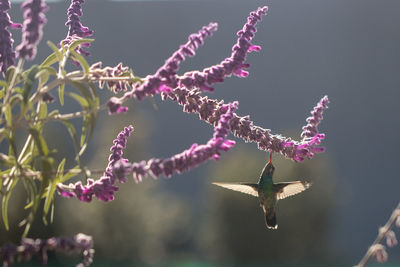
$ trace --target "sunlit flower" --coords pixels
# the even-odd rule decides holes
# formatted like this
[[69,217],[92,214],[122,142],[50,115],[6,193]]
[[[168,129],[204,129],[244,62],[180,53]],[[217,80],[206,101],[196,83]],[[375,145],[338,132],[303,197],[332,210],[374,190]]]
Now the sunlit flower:
[[12,48],[14,40],[12,38],[11,34],[6,27],[15,28],[21,28],[21,24],[14,23],[10,20],[10,16],[7,12],[10,8],[10,4],[9,0],[0,0],[0,58],[0,72],[5,73],[9,66],[13,65],[16,55]]
[[48,7],[43,0],[26,0],[21,6],[21,8],[25,9],[24,14],[24,21],[22,31],[22,40],[20,44],[16,48],[17,57],[29,60],[31,60],[36,56],[36,52],[37,46],[43,35],[42,29],[47,20],[44,14],[48,9]]

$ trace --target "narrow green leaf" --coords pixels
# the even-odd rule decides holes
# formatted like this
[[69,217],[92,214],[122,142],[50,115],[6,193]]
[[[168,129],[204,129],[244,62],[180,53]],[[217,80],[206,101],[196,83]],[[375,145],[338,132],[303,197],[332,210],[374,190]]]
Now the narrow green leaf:
[[33,180],[34,179],[22,179],[24,186],[30,200],[28,204],[24,206],[25,211],[26,210],[32,207],[33,207],[36,195],[37,195],[37,189],[36,185]]
[[57,76],[57,71],[54,67],[48,66],[41,66],[40,64],[39,68],[42,72],[42,70],[46,70],[47,71],[49,75]]
[[7,83],[10,84],[11,81],[16,70],[16,67],[15,66],[11,66],[7,69],[6,73],[6,77],[5,75]]
[[36,73],[35,78],[35,79],[39,78],[39,88],[43,86],[48,80],[50,76],[50,75],[47,69],[41,69]]
[[58,92],[60,103],[63,107],[64,103],[64,95],[65,83],[62,83],[58,88]]
[[94,41],[94,39],[90,39],[82,38],[83,39],[78,39],[72,42],[69,46],[69,50],[71,51],[75,50],[78,46],[84,43],[90,43]]
[[58,55],[54,52],[48,56],[43,62],[40,66],[41,67],[47,67],[52,65],[58,61],[57,56]]
[[33,65],[27,72],[24,72],[25,75],[23,75],[24,80],[23,91],[23,99],[25,104],[28,102],[30,93],[33,85],[35,81],[35,77],[39,70],[38,66],[37,65]]
[[[14,156],[14,160],[17,156],[18,154],[17,148],[13,134],[13,132],[10,132],[9,135],[7,135],[8,140],[10,145],[9,148],[9,156]],[[15,165],[17,165],[17,163],[15,160]]]
[[89,123],[89,132],[87,142],[89,142],[90,141],[94,131],[97,120],[97,113],[92,113],[89,117],[88,115]]
[[55,109],[56,110],[52,110],[48,115],[49,118],[51,118],[55,116],[59,115],[59,110]]
[[75,127],[74,127],[72,123],[66,120],[60,120],[60,121],[67,129],[69,133],[72,138],[74,145],[76,153],[77,152],[81,149],[80,148],[78,138]]
[[43,102],[42,102],[38,105],[40,105],[39,110],[38,117],[39,119],[43,119],[47,118],[48,111],[47,110],[47,104]]
[[89,104],[87,100],[83,97],[75,93],[71,92],[69,92],[68,95],[72,98],[76,100],[83,108],[88,108],[89,106]]
[[58,166],[57,171],[57,173],[55,179],[51,180],[50,181],[47,192],[46,199],[44,205],[44,217],[46,217],[48,213],[50,206],[51,202],[52,204],[54,194],[56,189],[57,184],[58,184],[60,179],[62,176],[64,171],[64,167],[66,159],[64,158],[60,163]]
[[12,116],[11,105],[7,105],[5,108],[4,113],[8,128],[9,127],[13,126],[12,125]]
[[70,82],[81,94],[86,100],[88,104],[88,105],[91,109],[94,105],[94,95],[93,95],[91,90],[85,85],[77,82]]
[[8,213],[7,208],[8,210],[8,202],[11,196],[12,191],[18,182],[19,179],[15,177],[8,187],[6,192],[2,199],[2,216],[3,222],[7,231],[9,230]]
[[31,135],[32,136],[40,155],[43,156],[47,156],[48,154],[48,148],[45,140],[41,133],[36,129],[34,128],[29,128],[28,131]]
[[92,83],[88,83],[90,89],[95,101],[95,106],[96,108],[99,107],[100,101],[99,102],[99,97],[97,91],[97,87]]
[[60,62],[62,58],[62,53],[61,53],[56,45],[50,41],[47,41],[47,45],[52,49],[56,57],[58,62]]
[[23,96],[20,94],[15,94],[11,96],[9,102],[10,100],[10,106],[12,107],[16,105],[18,103],[23,102]]
[[89,71],[90,66],[89,65],[84,57],[79,54],[75,51],[74,50],[70,50],[70,51],[73,56],[73,60],[75,60],[79,62],[80,63],[85,74],[87,74]]
[[5,88],[9,85],[8,84],[6,81],[2,80],[0,80],[0,86],[4,88]]
[[[85,139],[86,141],[89,130],[90,124],[89,116],[85,117],[84,116],[83,121],[82,130],[80,142],[80,146],[82,149],[85,143]],[[81,152],[80,150],[79,155],[81,155],[81,153],[83,153],[83,151]],[[86,150],[86,145],[85,148]]]
[[[62,183],[63,183],[74,177],[78,175],[80,173],[68,172],[66,174],[61,177],[59,182]],[[73,171],[78,170],[80,170],[81,169],[78,164],[77,166],[76,166],[69,170]]]

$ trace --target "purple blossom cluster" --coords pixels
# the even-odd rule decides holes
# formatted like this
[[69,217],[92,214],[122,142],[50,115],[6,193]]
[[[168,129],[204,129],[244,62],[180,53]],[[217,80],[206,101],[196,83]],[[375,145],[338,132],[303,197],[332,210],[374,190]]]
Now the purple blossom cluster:
[[109,100],[108,105],[110,114],[123,112],[127,112],[127,108],[121,108],[122,103],[126,100],[133,97],[140,100],[147,96],[162,92],[167,92],[178,86],[178,80],[177,73],[180,64],[184,61],[187,56],[191,57],[195,55],[195,53],[199,46],[203,44],[206,37],[211,36],[213,32],[217,30],[217,23],[210,23],[209,25],[205,26],[198,32],[190,35],[187,42],[178,49],[171,57],[167,59],[164,65],[160,67],[154,75],[149,75],[145,78],[143,83],[137,83],[132,86],[132,90],[124,94],[121,98],[113,97]]
[[119,189],[115,184],[117,181],[123,183],[127,181],[127,176],[132,173],[137,182],[141,181],[145,176],[149,174],[156,178],[162,175],[169,177],[175,172],[181,173],[197,166],[211,158],[217,160],[220,156],[220,151],[228,151],[236,143],[232,140],[226,139],[230,129],[230,122],[234,116],[233,112],[238,106],[237,102],[226,104],[220,109],[222,113],[214,130],[213,137],[204,145],[193,144],[190,148],[178,154],[166,159],[158,159],[154,158],[147,161],[143,161],[136,163],[131,163],[126,159],[122,158],[122,149],[126,147],[127,138],[133,130],[132,126],[126,127],[118,136],[110,150],[112,152],[110,156],[108,165],[103,177],[96,181],[89,179],[87,185],[83,186],[80,181],[74,184],[64,185],[60,183],[57,187],[58,193],[64,197],[71,197],[75,196],[80,200],[86,202],[90,202],[94,195],[100,200],[107,202],[114,199],[114,193]]
[[125,93],[122,98],[113,97],[109,100],[108,105],[110,114],[124,112],[128,109],[120,107],[124,101],[133,97],[140,100],[149,95],[153,95],[157,93],[170,91],[178,87],[184,86],[189,89],[198,88],[203,91],[214,91],[211,85],[219,82],[223,82],[225,77],[229,77],[233,74],[239,77],[248,77],[248,72],[243,68],[249,68],[250,64],[244,63],[248,52],[258,51],[262,48],[251,43],[256,31],[255,25],[261,20],[261,16],[266,14],[268,7],[264,6],[259,8],[256,12],[251,12],[249,17],[242,30],[237,33],[239,37],[236,44],[232,48],[232,55],[224,60],[219,64],[212,66],[201,71],[193,71],[187,72],[181,76],[177,76],[177,72],[180,62],[184,60],[185,56],[194,56],[196,50],[200,44],[203,44],[205,38],[218,28],[216,23],[211,23],[203,28],[198,34],[193,34],[189,37],[189,41],[173,54],[159,70],[153,75],[146,77],[143,84],[137,83],[135,87],[129,92]]
[[123,151],[122,150],[126,147],[127,139],[133,131],[133,126],[129,126],[124,128],[124,130],[119,133],[117,137],[113,142],[114,145],[110,148],[111,153],[109,157],[109,162],[107,167],[102,177],[98,180],[88,179],[86,185],[82,185],[81,181],[76,182],[75,184],[71,183],[67,186],[60,183],[57,187],[57,191],[61,196],[69,198],[75,196],[80,200],[86,202],[90,202],[94,195],[100,200],[106,202],[110,201],[114,199],[114,192],[118,191],[118,187],[114,185],[117,180],[122,183],[126,182],[126,179],[120,179],[121,175],[116,176],[113,172],[113,166],[116,162],[120,161],[124,162],[128,160],[122,158]]
[[[72,0],[71,4],[67,12],[68,19],[65,25],[69,27],[67,37],[63,40],[61,42],[63,45],[68,46],[76,40],[88,37],[93,35],[93,30],[91,30],[87,27],[83,26],[79,18],[82,16],[82,5],[84,2],[84,0]],[[76,51],[81,54],[87,56],[91,54],[82,48],[84,47],[89,47],[91,43],[83,43],[78,46]]]
[[[324,148],[319,146],[325,135],[317,132],[313,137],[304,139],[300,142],[294,141],[288,138],[278,135],[271,134],[269,129],[265,129],[254,125],[249,116],[241,117],[233,113],[233,117],[230,123],[230,128],[234,135],[241,138],[246,142],[254,142],[258,144],[258,148],[262,150],[280,153],[289,158],[295,161],[302,161],[306,158],[312,158],[314,154],[323,152]],[[222,107],[224,106],[223,101],[219,101],[211,99],[206,96],[201,96],[200,90],[189,90],[185,88],[177,88],[171,92],[162,95],[163,99],[170,99],[176,102],[183,107],[183,111],[189,113],[194,113],[198,114],[200,119],[209,123],[215,125],[223,112]],[[318,113],[321,119],[323,110],[326,109],[329,102],[327,96],[324,96],[313,110],[318,109]],[[321,120],[316,120],[314,124],[315,128]]]
[[167,159],[159,159],[153,158],[146,162],[142,161],[138,163],[126,164],[125,168],[128,171],[120,172],[121,164],[115,165],[115,169],[114,173],[118,172],[119,173],[128,174],[129,172],[133,173],[135,180],[138,182],[142,181],[143,177],[149,174],[155,178],[163,175],[170,178],[174,172],[181,173],[191,169],[210,159],[218,160],[220,156],[220,151],[227,151],[235,145],[235,141],[226,139],[230,129],[230,122],[233,117],[233,112],[237,107],[238,103],[236,102],[225,104],[223,108],[225,111],[218,122],[216,128],[215,126],[213,137],[205,144],[199,146],[196,142],[188,149]]
[[80,267],[84,267],[88,266],[92,263],[94,254],[93,243],[92,237],[81,233],[79,233],[72,238],[60,237],[53,237],[46,240],[26,238],[22,239],[21,245],[17,246],[13,244],[10,244],[0,247],[0,260],[4,267],[8,267],[14,262],[16,257],[18,262],[23,261],[29,261],[33,256],[37,256],[43,264],[47,264],[48,259],[47,256],[47,252],[50,251],[62,252],[68,254],[75,253],[79,253],[83,255],[83,261],[75,266]]
[[321,121],[322,121],[323,117],[323,111],[328,108],[329,101],[327,95],[320,100],[317,105],[311,112],[312,116],[307,118],[306,121],[307,121],[307,125],[302,128],[303,130],[301,134],[302,139],[312,138],[318,134],[318,126]]
[[261,20],[261,16],[266,14],[268,7],[264,6],[259,8],[256,12],[251,12],[244,27],[237,34],[239,37],[236,44],[232,48],[232,53],[231,57],[227,58],[218,64],[207,68],[201,71],[194,71],[186,72],[183,76],[179,78],[179,85],[184,86],[189,89],[195,88],[199,88],[204,91],[213,91],[214,89],[210,86],[216,83],[223,82],[225,77],[229,77],[233,74],[239,77],[247,77],[249,73],[242,69],[250,67],[250,64],[244,63],[247,53],[254,51],[260,51],[262,47],[252,44],[251,42],[256,32],[256,23]]
[[16,55],[13,49],[13,44],[14,40],[12,38],[11,34],[6,27],[15,28],[19,28],[23,27],[19,24],[12,22],[8,13],[7,12],[10,8],[10,0],[0,0],[0,72],[5,73],[9,66],[13,65]]
[[16,48],[17,57],[23,59],[32,60],[36,55],[36,51],[37,45],[41,39],[43,34],[42,29],[47,20],[44,14],[48,9],[48,7],[43,0],[26,0],[21,6],[21,8],[25,9],[24,14],[24,21],[22,31],[22,41]]

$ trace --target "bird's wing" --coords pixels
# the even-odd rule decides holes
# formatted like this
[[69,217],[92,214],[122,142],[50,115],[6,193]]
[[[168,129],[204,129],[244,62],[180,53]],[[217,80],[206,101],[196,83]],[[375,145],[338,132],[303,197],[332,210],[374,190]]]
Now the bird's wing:
[[258,186],[257,184],[241,183],[218,183],[216,182],[212,184],[219,186],[232,190],[247,194],[252,195],[256,197],[258,197]]
[[277,197],[278,200],[286,198],[297,194],[304,191],[309,188],[312,184],[308,182],[296,181],[293,182],[277,183],[274,185],[278,188]]

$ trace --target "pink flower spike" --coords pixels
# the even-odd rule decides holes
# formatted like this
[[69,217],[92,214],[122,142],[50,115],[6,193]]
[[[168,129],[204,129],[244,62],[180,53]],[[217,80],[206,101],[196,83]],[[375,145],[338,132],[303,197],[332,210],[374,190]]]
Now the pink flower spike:
[[[229,77],[233,75],[240,77],[246,77],[250,74],[242,68],[247,68],[250,66],[244,62],[248,53],[254,51],[260,51],[261,47],[251,43],[252,40],[256,31],[255,25],[261,20],[261,15],[265,15],[268,9],[266,6],[258,8],[256,12],[251,12],[244,26],[237,34],[239,37],[236,44],[232,48],[232,55],[218,64],[204,69],[201,71],[192,71],[184,73],[178,80],[181,87],[185,87],[190,90],[194,88],[199,88],[203,91],[204,89],[211,88],[211,85],[224,81],[224,77]],[[197,77],[202,77],[202,79],[198,79]]]

